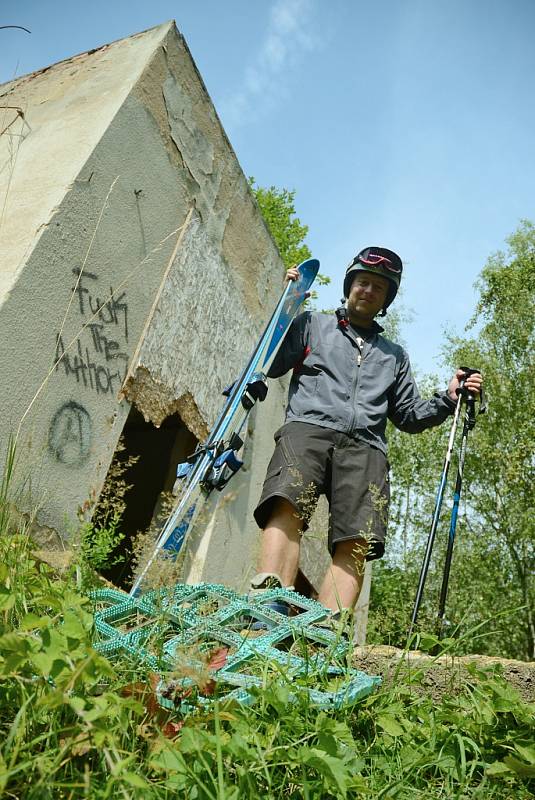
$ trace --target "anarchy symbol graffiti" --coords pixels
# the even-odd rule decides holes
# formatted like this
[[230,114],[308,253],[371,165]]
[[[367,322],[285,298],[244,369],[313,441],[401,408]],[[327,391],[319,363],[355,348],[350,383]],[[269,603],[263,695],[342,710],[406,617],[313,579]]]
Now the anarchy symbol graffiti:
[[57,461],[69,465],[81,465],[88,457],[91,445],[92,433],[92,422],[89,414],[83,406],[73,401],[69,401],[59,408],[52,419],[49,429],[48,443],[49,449]]

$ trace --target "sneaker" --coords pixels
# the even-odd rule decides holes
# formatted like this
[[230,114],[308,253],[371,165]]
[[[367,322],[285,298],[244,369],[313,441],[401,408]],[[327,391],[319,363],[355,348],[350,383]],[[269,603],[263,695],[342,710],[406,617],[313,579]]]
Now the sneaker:
[[260,593],[269,589],[283,588],[294,591],[294,586],[284,586],[279,575],[275,573],[258,573],[251,579],[249,596],[253,597]]

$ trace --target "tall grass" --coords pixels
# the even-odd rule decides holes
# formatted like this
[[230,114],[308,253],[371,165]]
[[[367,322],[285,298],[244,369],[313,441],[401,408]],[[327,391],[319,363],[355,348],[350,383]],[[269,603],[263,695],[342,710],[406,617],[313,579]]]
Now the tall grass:
[[250,708],[215,703],[210,710],[199,710],[184,718],[164,711],[156,704],[154,677],[127,661],[112,664],[92,649],[93,621],[91,604],[67,572],[61,577],[33,557],[27,529],[10,511],[9,483],[15,454],[11,447],[0,489],[0,796],[32,800],[128,798],[190,798],[194,800],[236,800],[243,798],[436,798],[525,800],[532,795],[535,772],[534,711],[496,672],[471,669],[461,687],[452,683],[452,693],[437,702],[422,691],[423,671],[399,671],[395,679],[352,709],[326,713],[305,700],[289,704],[289,687],[278,676],[256,691],[256,703]]

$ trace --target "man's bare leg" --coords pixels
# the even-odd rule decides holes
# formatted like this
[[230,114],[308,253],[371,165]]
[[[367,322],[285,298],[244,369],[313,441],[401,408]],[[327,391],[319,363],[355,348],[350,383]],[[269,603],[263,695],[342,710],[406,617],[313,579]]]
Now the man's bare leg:
[[294,584],[297,575],[299,560],[300,537],[304,522],[297,516],[297,512],[290,502],[282,498],[277,498],[274,505],[272,514],[263,532],[259,573],[273,573],[279,575],[284,586],[290,586]]
[[319,592],[318,600],[326,607],[335,612],[343,608],[354,608],[361,590],[364,573],[364,565],[367,546],[364,540],[352,540],[338,543],[333,556],[331,565],[328,569]]

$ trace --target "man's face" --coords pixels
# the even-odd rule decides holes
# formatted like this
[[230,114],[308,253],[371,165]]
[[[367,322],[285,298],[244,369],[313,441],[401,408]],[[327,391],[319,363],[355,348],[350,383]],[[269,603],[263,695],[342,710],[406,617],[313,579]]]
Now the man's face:
[[387,297],[390,282],[382,276],[363,271],[357,273],[352,283],[347,303],[348,314],[351,322],[368,326],[383,307]]

